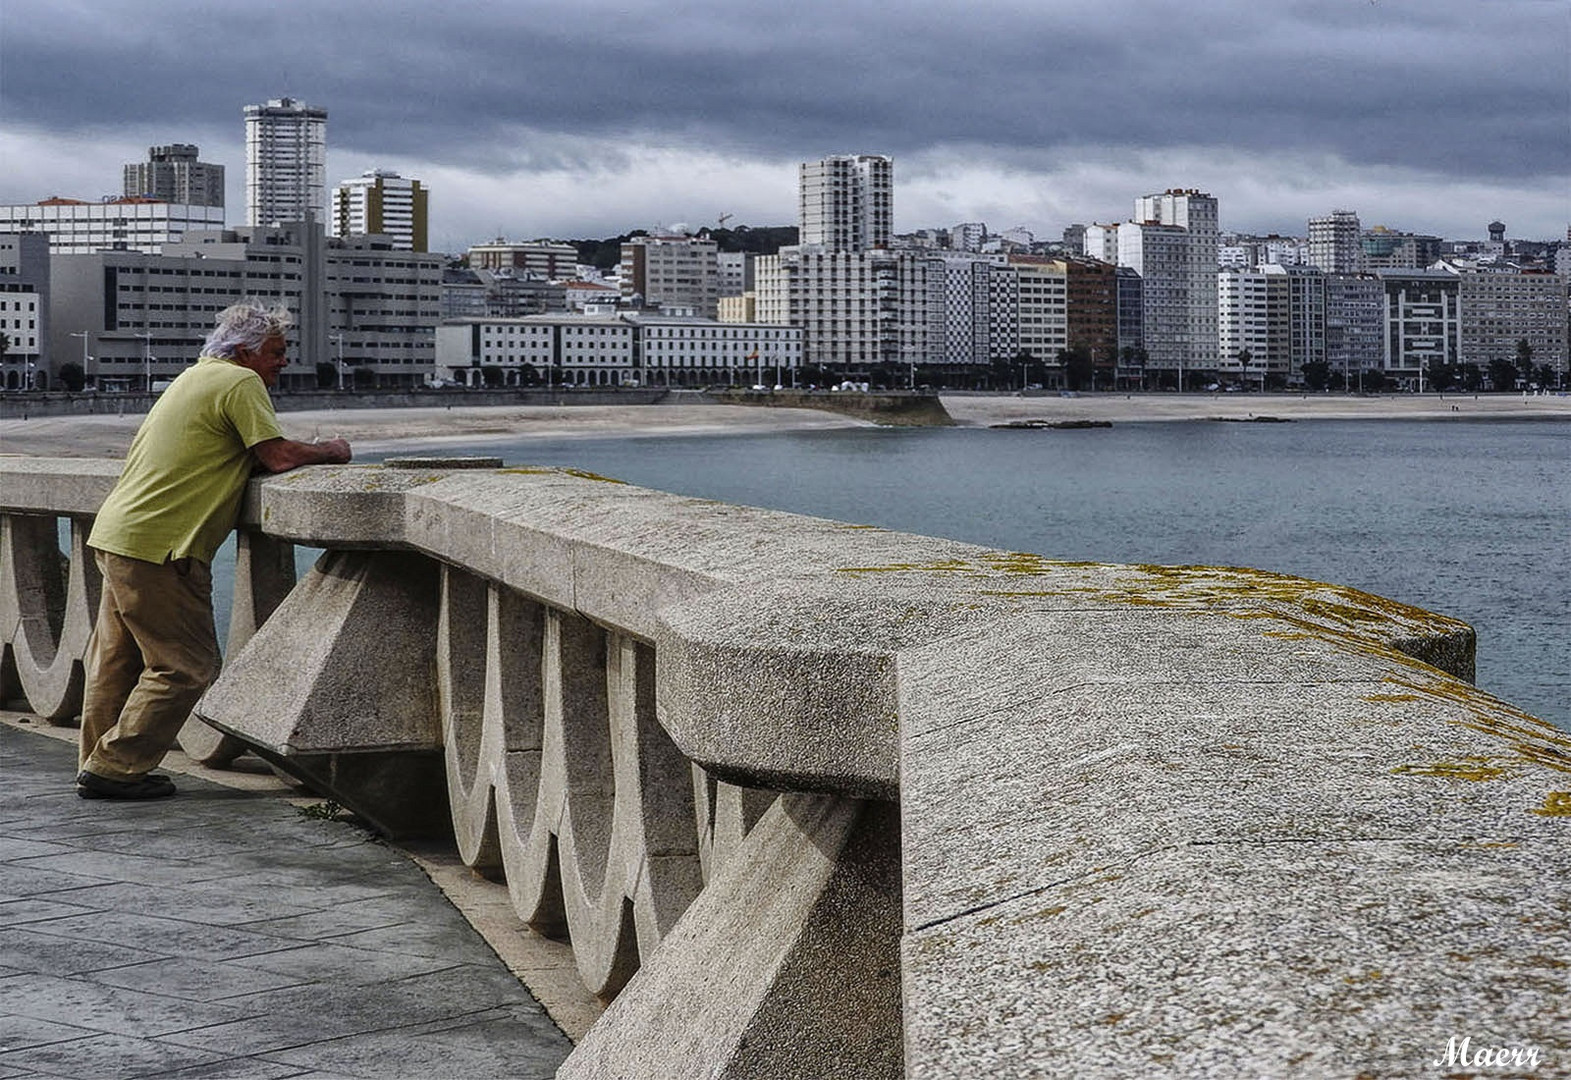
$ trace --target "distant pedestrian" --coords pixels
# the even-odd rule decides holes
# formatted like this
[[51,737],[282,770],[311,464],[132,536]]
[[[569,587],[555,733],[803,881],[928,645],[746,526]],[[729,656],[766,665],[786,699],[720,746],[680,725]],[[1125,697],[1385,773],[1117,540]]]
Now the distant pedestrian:
[[102,598],[88,653],[76,789],[82,798],[147,799],[175,794],[170,778],[150,773],[172,747],[193,706],[220,669],[211,595],[210,559],[236,523],[246,483],[254,471],[281,472],[305,464],[349,462],[352,450],[343,439],[308,444],[283,438],[268,392],[287,363],[288,311],[245,302],[222,311],[198,361],[178,376],[157,400],[137,432],[116,485],[100,508],[88,541],[102,575]]

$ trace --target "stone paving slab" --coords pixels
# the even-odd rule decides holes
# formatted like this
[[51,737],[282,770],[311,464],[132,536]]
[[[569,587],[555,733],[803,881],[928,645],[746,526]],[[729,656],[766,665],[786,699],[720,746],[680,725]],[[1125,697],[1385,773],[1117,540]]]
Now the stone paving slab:
[[37,899],[22,898],[11,900],[0,900],[0,928],[24,925],[30,922],[63,918],[90,912],[92,908],[43,898]]
[[350,823],[306,818],[280,798],[178,775],[176,798],[137,804],[81,800],[73,792],[74,746],[0,726],[0,1080],[16,1077],[216,1077],[264,1080],[409,1076],[548,1077],[571,1049],[571,1043],[418,866]]

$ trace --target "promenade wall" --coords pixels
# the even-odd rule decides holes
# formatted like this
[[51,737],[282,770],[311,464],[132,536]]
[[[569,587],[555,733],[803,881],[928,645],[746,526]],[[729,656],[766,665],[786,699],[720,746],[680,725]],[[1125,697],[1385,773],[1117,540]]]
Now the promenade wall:
[[[643,490],[579,471],[423,460],[385,466],[316,467],[253,482],[244,513],[227,668],[182,737],[188,751],[216,761],[248,748],[302,776],[392,834],[448,829],[475,871],[506,881],[520,923],[571,940],[585,984],[610,1005],[563,1068],[561,1076],[1086,1077],[1431,1076],[1464,1039],[1571,1069],[1571,743],[1562,732],[1472,687],[1473,632],[1464,623],[1353,590],[1248,570],[1075,563]],[[0,693],[61,724],[80,708],[81,663],[99,584],[82,542],[117,462],[0,457]],[[328,549],[313,571],[295,582],[291,544]]]
[[[646,405],[660,402],[671,395],[665,388],[499,389],[473,389],[447,388],[436,390],[360,391],[302,391],[274,393],[273,400],[277,412],[343,409],[420,408],[472,406]],[[136,415],[148,412],[158,395],[145,393],[47,392],[22,393],[0,394],[0,419],[13,419],[81,415]]]

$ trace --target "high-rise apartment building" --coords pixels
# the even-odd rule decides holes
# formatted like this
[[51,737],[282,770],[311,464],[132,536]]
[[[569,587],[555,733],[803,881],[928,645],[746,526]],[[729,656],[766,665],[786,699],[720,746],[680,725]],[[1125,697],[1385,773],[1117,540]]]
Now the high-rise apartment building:
[[1527,342],[1535,366],[1548,366],[1563,376],[1567,370],[1568,294],[1567,279],[1558,273],[1455,270],[1460,283],[1459,298],[1461,321],[1460,361],[1486,368],[1494,360],[1516,361],[1519,343]]
[[253,227],[300,221],[327,222],[326,155],[327,110],[286,97],[245,107],[247,167],[246,182],[246,223]]
[[1306,242],[1298,238],[1275,235],[1260,236],[1241,234],[1230,234],[1223,237],[1218,250],[1218,267],[1233,267],[1248,269],[1269,265],[1292,266],[1309,264]]
[[419,180],[404,178],[393,170],[370,170],[355,179],[342,182],[333,191],[329,235],[339,238],[379,234],[391,237],[396,250],[428,252],[428,193]]
[[682,307],[703,318],[715,318],[719,293],[718,245],[713,240],[681,235],[635,237],[621,246],[620,288],[623,298],[641,297],[645,304],[668,310]]
[[928,346],[946,364],[986,364],[994,360],[1012,360],[1020,349],[1021,295],[1020,274],[1001,257],[957,253],[928,259],[926,315],[929,323]]
[[804,246],[819,245],[831,251],[861,252],[889,246],[893,222],[893,167],[891,158],[878,155],[839,155],[801,164],[799,171],[799,243]]
[[[1197,369],[1191,326],[1191,258],[1188,232],[1180,226],[1151,223],[1126,223],[1117,228],[1117,264],[1134,269],[1141,282],[1142,343],[1146,353],[1146,368],[1149,373],[1168,372],[1186,384]],[[1214,329],[1210,345],[1211,366],[1214,366],[1217,347]],[[1215,270],[1213,266],[1211,293],[1215,295]],[[1211,308],[1214,321],[1215,304]]]
[[1100,260],[1084,258],[1068,258],[1059,261],[1064,265],[1067,286],[1069,347],[1088,349],[1096,371],[1111,380],[1116,367],[1117,341],[1117,282],[1116,267]]
[[1287,351],[1287,301],[1284,278],[1267,274],[1263,268],[1226,268],[1218,273],[1219,369],[1224,375],[1263,385],[1267,370],[1285,371]]
[[1325,291],[1323,274],[1317,269],[1271,263],[1249,269],[1226,268],[1218,272],[1219,373],[1249,384],[1283,386],[1301,381],[1303,364],[1324,360]]
[[225,174],[223,165],[204,163],[198,160],[199,148],[188,143],[149,147],[149,161],[125,164],[123,172],[123,192],[125,196],[157,199],[168,203],[217,207],[225,206]]
[[1376,273],[1385,291],[1385,337],[1384,366],[1387,376],[1396,379],[1404,388],[1423,389],[1428,372],[1438,365],[1459,363],[1461,342],[1460,283],[1456,275],[1444,270],[1381,270]]
[[1115,271],[1116,315],[1117,330],[1116,339],[1119,355],[1117,376],[1131,385],[1145,386],[1144,318],[1143,314],[1144,284],[1140,275],[1133,267],[1117,266]]
[[1329,274],[1325,280],[1325,358],[1334,381],[1338,379],[1344,389],[1362,388],[1362,372],[1377,370],[1383,366],[1384,344],[1385,296],[1383,283],[1372,274]]
[[[1193,189],[1170,189],[1162,193],[1139,197],[1135,200],[1134,223],[1176,227],[1184,230],[1186,250],[1186,313],[1178,342],[1186,369],[1215,369],[1217,358],[1217,276],[1219,237],[1218,202],[1212,195]],[[1120,250],[1124,249],[1120,227]]]
[[1333,210],[1327,215],[1310,218],[1308,222],[1308,263],[1328,273],[1343,274],[1357,274],[1362,268],[1361,225],[1356,213],[1345,210]]
[[804,363],[839,366],[851,373],[863,373],[878,364],[912,365],[942,360],[930,346],[929,295],[932,260],[923,252],[847,252],[806,245],[782,248],[775,256],[760,256],[755,263],[756,311],[759,322],[802,328]]
[[1035,360],[1048,364],[1056,364],[1060,353],[1069,347],[1068,272],[1066,262],[1039,256],[1016,256],[1008,258],[1018,280],[1018,350]]

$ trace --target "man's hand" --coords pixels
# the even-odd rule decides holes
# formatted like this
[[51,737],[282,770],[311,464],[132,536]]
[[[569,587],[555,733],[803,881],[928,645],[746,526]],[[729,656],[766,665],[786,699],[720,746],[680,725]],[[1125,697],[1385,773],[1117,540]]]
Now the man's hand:
[[283,438],[276,438],[259,443],[252,447],[253,454],[263,469],[271,473],[284,472],[303,465],[348,463],[353,457],[349,443],[343,439],[332,439],[321,442],[299,442]]

